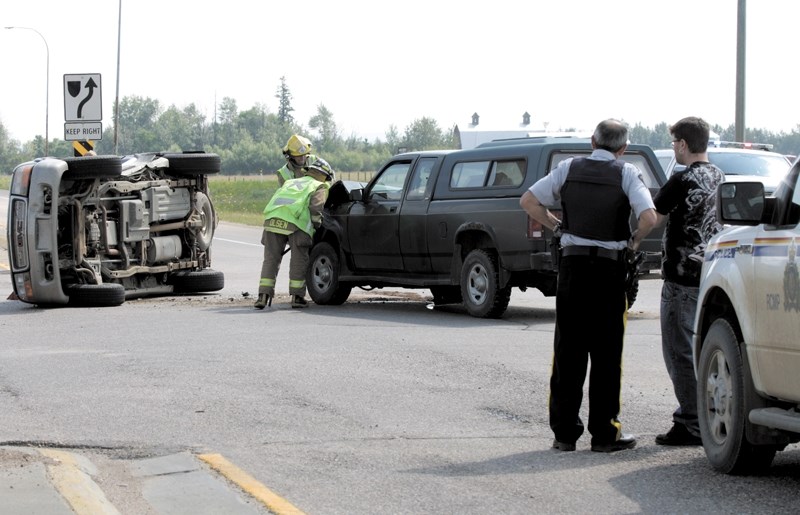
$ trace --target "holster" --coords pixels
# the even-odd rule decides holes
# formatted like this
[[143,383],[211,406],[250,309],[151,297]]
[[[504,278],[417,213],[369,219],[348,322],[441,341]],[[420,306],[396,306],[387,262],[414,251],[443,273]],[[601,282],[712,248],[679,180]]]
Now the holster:
[[550,242],[551,262],[552,260],[554,270],[558,271],[560,262],[561,252],[560,237],[552,236]]

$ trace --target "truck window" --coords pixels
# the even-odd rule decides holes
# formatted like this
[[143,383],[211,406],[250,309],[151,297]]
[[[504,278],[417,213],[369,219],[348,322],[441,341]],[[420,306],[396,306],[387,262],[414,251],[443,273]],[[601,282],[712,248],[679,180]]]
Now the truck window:
[[430,180],[431,172],[438,158],[420,158],[413,172],[407,196],[407,200],[420,200],[426,198],[430,193]]
[[451,175],[450,187],[455,189],[460,188],[476,188],[484,186],[488,170],[491,163],[490,161],[481,161],[477,162],[461,162],[456,164]]
[[410,168],[410,162],[399,162],[391,165],[385,169],[372,186],[368,196],[369,199],[375,199],[398,200],[402,199],[403,187]]
[[522,184],[524,177],[525,164],[524,160],[515,160],[511,161],[498,161],[493,163],[487,184],[492,187],[516,187]]

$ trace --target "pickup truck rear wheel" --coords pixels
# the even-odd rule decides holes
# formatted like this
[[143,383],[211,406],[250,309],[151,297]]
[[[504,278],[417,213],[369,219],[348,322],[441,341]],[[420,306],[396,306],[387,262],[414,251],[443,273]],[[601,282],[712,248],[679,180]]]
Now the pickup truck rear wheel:
[[754,445],[747,441],[745,428],[747,413],[745,401],[747,394],[746,389],[754,386],[746,384],[739,339],[729,321],[720,317],[712,323],[704,340],[697,371],[698,387],[698,417],[704,449],[711,465],[718,471],[729,474],[758,473],[768,469],[778,449],[771,445]]
[[307,289],[312,300],[318,305],[341,305],[346,301],[352,290],[352,286],[339,284],[339,261],[337,252],[330,244],[322,242],[312,248],[309,259],[310,263],[307,275]]
[[481,318],[501,318],[509,303],[511,291],[511,287],[507,286],[503,288],[499,288],[499,276],[496,258],[483,249],[475,249],[469,253],[463,263],[461,275],[461,287],[464,304],[470,315]]

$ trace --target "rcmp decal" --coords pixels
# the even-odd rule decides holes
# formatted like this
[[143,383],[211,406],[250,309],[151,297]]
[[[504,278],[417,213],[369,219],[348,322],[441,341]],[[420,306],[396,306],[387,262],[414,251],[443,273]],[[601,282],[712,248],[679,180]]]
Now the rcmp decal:
[[[797,263],[797,243],[796,238],[782,237],[774,238],[756,238],[752,245],[740,244],[738,240],[722,241],[709,245],[705,255],[705,261],[711,261],[722,259],[734,259],[738,253],[743,254],[751,253],[755,257],[770,257],[777,258],[786,257],[787,261],[783,276],[783,309],[787,312],[791,311],[800,312],[800,270]],[[779,310],[781,306],[781,294],[777,292],[766,294],[766,305],[768,310]]]
[[705,252],[705,261],[713,261],[717,259],[731,259],[735,257],[738,245],[738,240],[731,241],[720,241],[714,244],[709,244]]

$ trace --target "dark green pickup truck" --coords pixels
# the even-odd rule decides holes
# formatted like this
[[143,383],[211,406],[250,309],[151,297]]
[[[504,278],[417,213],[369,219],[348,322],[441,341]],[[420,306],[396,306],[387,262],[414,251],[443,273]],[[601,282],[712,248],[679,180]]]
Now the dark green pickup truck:
[[[332,187],[326,208],[323,226],[315,235],[307,283],[310,296],[318,304],[340,304],[346,301],[353,287],[373,288],[388,287],[426,288],[431,290],[435,304],[463,303],[469,313],[477,317],[500,318],[507,308],[512,288],[537,288],[546,296],[555,295],[557,276],[551,235],[520,208],[519,199],[526,189],[565,158],[591,154],[590,140],[575,138],[524,138],[490,142],[470,150],[429,151],[404,153],[392,157],[368,184],[339,182]],[[623,158],[640,168],[653,195],[665,183],[664,173],[650,146],[631,144]],[[643,242],[641,249],[646,252],[640,271],[644,273],[660,268],[660,231]],[[628,295],[631,305],[639,288],[635,281]]]

